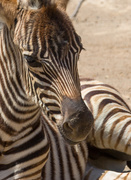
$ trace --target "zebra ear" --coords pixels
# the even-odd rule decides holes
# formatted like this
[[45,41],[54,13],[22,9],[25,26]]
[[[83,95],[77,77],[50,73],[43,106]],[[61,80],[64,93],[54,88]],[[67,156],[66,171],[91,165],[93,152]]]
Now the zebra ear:
[[46,6],[47,5],[55,2],[55,0],[17,0],[19,5],[24,8],[34,9],[38,9],[42,7],[43,5]]
[[66,10],[67,5],[69,1],[70,0],[56,0],[56,4],[63,9]]
[[17,0],[9,0],[11,1],[7,0],[0,0],[0,22],[7,24],[7,26],[9,26],[13,23],[17,7]]
[[40,8],[42,4],[42,0],[17,0],[19,5],[21,6],[19,7],[25,8],[36,9]]

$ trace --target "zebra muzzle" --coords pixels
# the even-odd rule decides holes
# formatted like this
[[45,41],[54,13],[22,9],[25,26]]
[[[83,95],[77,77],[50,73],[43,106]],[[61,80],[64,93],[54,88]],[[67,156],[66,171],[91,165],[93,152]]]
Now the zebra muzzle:
[[73,144],[75,144],[84,140],[85,140],[89,133],[92,127],[94,119],[92,114],[87,107],[84,102],[81,98],[76,100],[73,100],[67,97],[63,99],[62,105],[62,109],[63,117],[64,119],[62,124],[60,128],[61,133],[68,143]]

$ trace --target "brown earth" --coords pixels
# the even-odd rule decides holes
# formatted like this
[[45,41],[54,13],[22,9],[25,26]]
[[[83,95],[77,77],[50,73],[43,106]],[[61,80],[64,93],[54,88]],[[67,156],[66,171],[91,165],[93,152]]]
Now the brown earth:
[[[76,17],[72,20],[75,27],[78,33],[82,38],[83,45],[86,50],[81,53],[79,64],[79,71],[82,76],[96,79],[102,81],[111,85],[118,89],[131,108],[131,0],[84,0],[84,1]],[[70,16],[72,15],[80,0],[70,0],[67,10],[68,15]]]

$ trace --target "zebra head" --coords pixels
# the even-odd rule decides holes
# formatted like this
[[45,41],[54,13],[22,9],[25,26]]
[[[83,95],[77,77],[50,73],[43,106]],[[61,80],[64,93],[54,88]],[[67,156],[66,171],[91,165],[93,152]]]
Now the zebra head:
[[[26,79],[25,83],[27,95],[32,97],[32,99],[35,103],[39,104],[40,108],[46,113],[50,120],[54,121],[59,128],[61,133],[65,139],[69,142],[74,143],[78,143],[86,138],[92,126],[93,121],[93,117],[91,113],[84,103],[81,97],[80,85],[78,73],[77,64],[82,47],[81,40],[75,31],[73,27],[71,22],[65,12],[58,6],[52,3],[52,1],[42,0],[16,0],[10,1],[11,7],[14,7],[13,12],[7,19],[9,22],[13,21],[14,32],[14,41],[15,45],[19,47],[25,63]],[[10,28],[10,22],[9,25]]]

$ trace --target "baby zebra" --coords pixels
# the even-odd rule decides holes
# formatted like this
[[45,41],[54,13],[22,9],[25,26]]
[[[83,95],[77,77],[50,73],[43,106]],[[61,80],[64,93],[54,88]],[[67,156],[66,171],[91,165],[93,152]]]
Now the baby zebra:
[[[80,88],[80,84],[77,67],[77,63],[82,47],[80,38],[75,31],[70,20],[64,11],[59,6],[57,7],[51,0],[0,0],[0,22],[5,23],[0,34],[0,180],[40,180],[42,169],[46,162],[51,147],[50,142],[47,136],[46,130],[42,122],[42,112],[46,114],[49,121],[55,122],[63,138],[70,144],[76,144],[84,140],[90,132],[93,121],[93,116],[84,103],[81,96]],[[85,161],[87,158],[87,154],[85,154]]]

